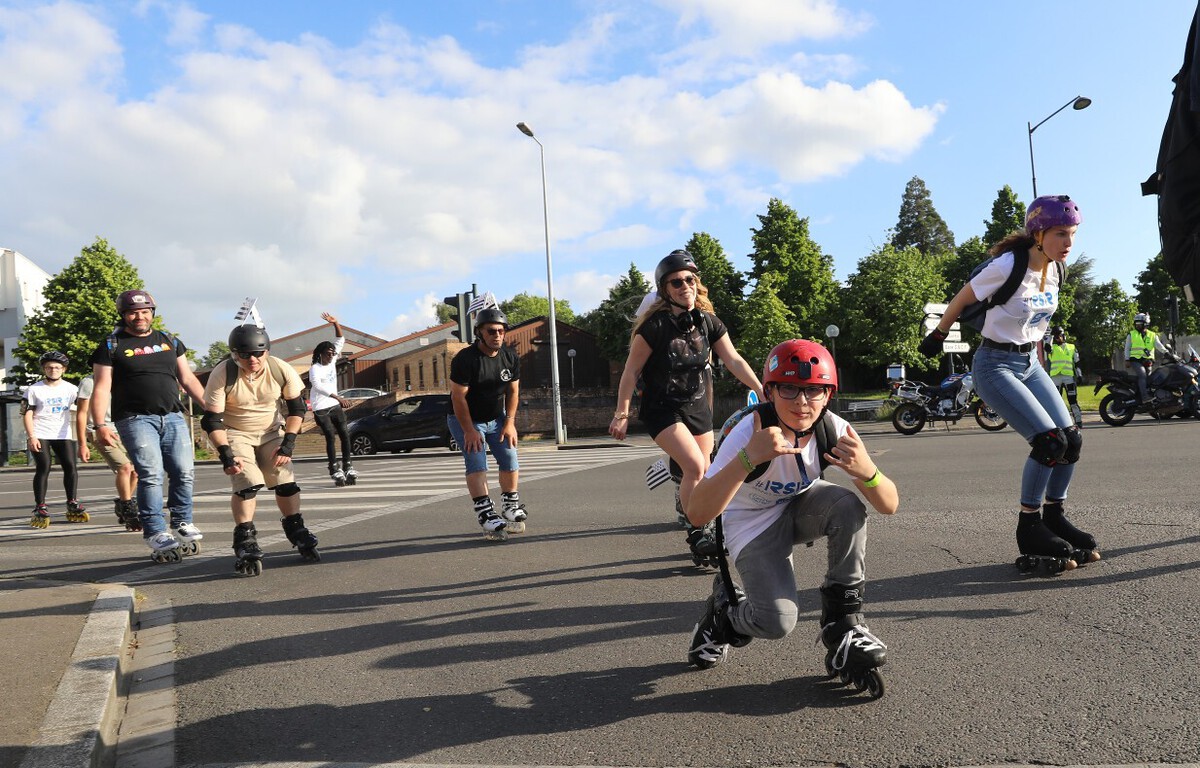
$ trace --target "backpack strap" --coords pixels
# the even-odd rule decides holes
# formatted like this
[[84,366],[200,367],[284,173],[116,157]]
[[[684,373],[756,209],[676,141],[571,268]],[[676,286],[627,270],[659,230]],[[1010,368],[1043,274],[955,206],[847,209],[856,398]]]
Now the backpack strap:
[[[836,428],[826,408],[812,428],[811,434],[816,442],[819,465],[819,477],[823,479],[824,470],[828,467],[829,463],[825,455],[837,442]],[[766,428],[779,425],[779,417],[772,402],[764,402],[751,407],[748,411],[759,413],[761,428]],[[769,461],[756,466],[748,475],[745,482],[751,482],[762,476],[769,466]],[[796,455],[797,463],[802,462],[801,455]]]
[[1016,293],[1028,270],[1030,257],[1028,249],[1019,249],[1012,252],[1014,261],[1012,271],[1002,284],[986,301],[987,309],[1004,304]]
[[[282,363],[269,354],[267,358],[267,366],[272,377],[280,388],[280,397],[282,398],[286,380],[285,374],[282,368]],[[236,383],[240,370],[232,357],[225,361],[225,372],[226,376],[225,395],[227,399]]]

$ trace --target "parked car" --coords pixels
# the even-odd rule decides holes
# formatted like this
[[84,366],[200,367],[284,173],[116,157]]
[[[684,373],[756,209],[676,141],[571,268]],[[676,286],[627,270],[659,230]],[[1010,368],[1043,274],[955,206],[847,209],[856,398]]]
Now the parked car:
[[390,405],[372,414],[354,420],[348,425],[352,454],[357,455],[369,455],[381,452],[408,452],[417,447],[445,447],[452,451],[459,449],[450,434],[446,419],[451,409],[449,394],[430,394],[410,397]]
[[368,399],[380,396],[384,394],[382,391],[371,388],[350,388],[338,392],[338,396],[350,400],[359,400]]

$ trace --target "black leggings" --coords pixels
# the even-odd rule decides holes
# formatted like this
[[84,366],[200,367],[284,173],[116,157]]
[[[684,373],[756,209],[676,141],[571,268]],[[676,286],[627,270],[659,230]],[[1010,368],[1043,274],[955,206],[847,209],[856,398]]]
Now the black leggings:
[[32,453],[35,464],[35,471],[33,481],[33,488],[36,505],[45,504],[48,482],[51,466],[51,450],[63,470],[64,487],[68,500],[77,500],[77,486],[76,441],[62,439],[58,440],[40,440],[42,450]]
[[348,468],[351,464],[351,450],[346,417],[341,405],[314,412],[314,418],[325,438],[327,458],[330,470],[336,469],[336,458],[334,438],[335,434],[339,437],[342,451],[342,465]]

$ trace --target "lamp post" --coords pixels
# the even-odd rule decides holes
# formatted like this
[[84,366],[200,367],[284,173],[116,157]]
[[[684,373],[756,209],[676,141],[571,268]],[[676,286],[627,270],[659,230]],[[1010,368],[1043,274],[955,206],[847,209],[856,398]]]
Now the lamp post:
[[575,380],[575,370],[574,363],[577,353],[577,351],[573,348],[568,348],[567,354],[570,360],[571,380],[571,387],[573,391],[576,387]]
[[551,379],[554,425],[556,445],[562,445],[566,443],[562,420],[559,378],[555,304],[553,290],[552,264],[548,220],[548,202],[544,150],[544,146],[536,137],[531,127],[525,122],[519,122],[516,127],[524,134],[534,140],[539,146],[542,180],[547,279],[547,290],[549,305],[548,315],[550,330]]
[[1036,175],[1034,167],[1034,157],[1032,139],[1032,135],[1036,129],[1067,107],[1072,106],[1077,111],[1085,109],[1092,103],[1092,99],[1082,96],[1077,96],[1056,110],[1038,123],[1034,125],[1027,122],[1028,135],[1031,169],[1031,176],[1033,192],[1033,198],[1037,199]]
[[[835,369],[835,375],[838,375],[838,365],[836,357],[836,339],[840,334],[840,329],[835,324],[831,324],[825,328],[825,334],[829,337],[831,344],[831,357],[833,358]],[[839,410],[837,399],[835,395],[835,411]],[[840,393],[840,375],[837,376],[839,384],[838,390]]]

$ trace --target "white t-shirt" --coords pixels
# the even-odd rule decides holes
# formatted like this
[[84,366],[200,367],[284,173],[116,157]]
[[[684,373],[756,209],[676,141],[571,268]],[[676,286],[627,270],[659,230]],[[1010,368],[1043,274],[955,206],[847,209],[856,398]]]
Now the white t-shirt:
[[[780,517],[787,502],[804,492],[821,476],[816,438],[810,438],[802,454],[776,457],[762,476],[751,482],[741,484],[724,513],[723,529],[726,547],[734,561],[744,547],[762,533]],[[723,440],[717,455],[705,476],[712,477],[732,461],[739,461],[738,452],[746,446],[755,429],[754,418],[748,416],[740,421]],[[847,432],[848,422],[830,411],[828,418],[832,419],[836,434],[839,438]],[[803,458],[803,469],[796,459]]]
[[71,424],[71,409],[77,398],[78,388],[74,383],[63,380],[52,386],[42,380],[30,386],[26,391],[25,398],[34,414],[33,419],[33,436],[40,440],[73,440]]
[[[94,376],[88,375],[81,380],[78,386],[77,402],[91,399],[94,392]],[[105,415],[105,422],[111,422],[111,399],[110,405]],[[92,429],[94,425],[89,411],[87,418],[88,430]]]
[[[998,342],[1021,344],[1042,340],[1059,303],[1059,271],[1053,264],[1048,264],[1045,274],[1045,284],[1043,289],[1041,270],[1029,269],[1012,297],[1004,304],[987,310],[982,335]],[[969,282],[977,298],[983,300],[991,296],[1005,281],[1013,269],[1013,254],[1009,252],[999,255]]]
[[337,336],[333,342],[335,354],[332,362],[327,365],[316,362],[312,363],[309,370],[310,392],[309,398],[311,407],[314,412],[328,409],[340,404],[333,396],[337,391],[337,362],[341,354],[345,339],[341,336]]

